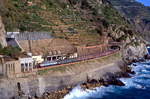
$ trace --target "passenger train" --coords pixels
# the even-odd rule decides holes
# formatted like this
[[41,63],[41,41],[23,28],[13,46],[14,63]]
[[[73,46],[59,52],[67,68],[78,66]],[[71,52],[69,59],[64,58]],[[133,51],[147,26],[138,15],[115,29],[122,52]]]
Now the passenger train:
[[40,69],[41,68],[44,67],[53,66],[57,65],[70,63],[75,62],[79,61],[78,60],[78,59],[73,58],[75,59],[68,59],[64,60],[52,61],[44,61],[43,63],[39,64]]

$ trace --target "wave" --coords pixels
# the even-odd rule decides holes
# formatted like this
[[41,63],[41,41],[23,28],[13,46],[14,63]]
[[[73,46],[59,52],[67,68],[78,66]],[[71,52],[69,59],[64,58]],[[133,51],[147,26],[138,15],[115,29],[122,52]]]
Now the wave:
[[[117,99],[115,98],[122,99],[120,98],[127,99],[146,99],[142,97],[148,96],[147,97],[147,99],[150,99],[150,94],[149,96],[150,88],[150,61],[145,61],[147,62],[135,63],[132,66],[131,64],[132,70],[136,72],[136,74],[130,78],[120,78],[120,80],[126,85],[124,86],[117,86],[111,85],[107,87],[104,86],[95,88],[94,90],[84,90],[79,86],[78,86],[72,90],[69,94],[64,97],[64,99]],[[141,95],[139,96],[136,94],[140,93]]]

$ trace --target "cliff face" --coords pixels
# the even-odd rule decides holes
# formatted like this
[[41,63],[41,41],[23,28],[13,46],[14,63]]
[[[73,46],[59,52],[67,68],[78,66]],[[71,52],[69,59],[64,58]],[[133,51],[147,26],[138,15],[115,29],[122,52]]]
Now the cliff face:
[[135,0],[109,0],[114,7],[124,16],[126,17],[138,32],[141,33],[142,36],[148,41],[150,41],[149,39],[150,37],[150,31],[149,33],[150,29],[150,7],[147,7],[140,3]]
[[2,46],[3,47],[7,46],[6,40],[5,37],[5,33],[6,33],[4,28],[4,24],[3,26],[1,15],[0,18],[0,43]]
[[[128,43],[126,44],[128,45],[124,45],[124,49],[122,51],[122,55],[123,59],[126,63],[130,63],[134,61],[139,61],[137,60],[141,59],[148,53],[146,48],[145,43],[144,43],[139,40],[134,43],[133,41],[131,41]],[[137,39],[133,39],[131,40],[135,40]]]

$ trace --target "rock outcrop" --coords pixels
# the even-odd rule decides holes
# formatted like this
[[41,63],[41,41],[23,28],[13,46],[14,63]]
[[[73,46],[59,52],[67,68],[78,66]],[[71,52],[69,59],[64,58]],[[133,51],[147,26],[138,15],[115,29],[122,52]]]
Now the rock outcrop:
[[7,45],[7,43],[5,37],[5,31],[4,27],[1,16],[0,17],[0,43],[2,47],[8,46]]
[[114,7],[125,17],[127,17],[125,18],[129,20],[128,21],[132,24],[135,29],[136,30],[142,34],[144,38],[148,41],[150,41],[149,39],[150,35],[149,36],[150,32],[150,7],[147,7],[142,4],[137,1],[139,0],[109,0]]
[[147,50],[145,44],[144,43],[140,43],[137,45],[132,45],[134,44],[126,46],[123,50],[123,55],[122,53],[124,61],[128,63],[135,62],[143,58],[143,55],[144,57],[147,53]]

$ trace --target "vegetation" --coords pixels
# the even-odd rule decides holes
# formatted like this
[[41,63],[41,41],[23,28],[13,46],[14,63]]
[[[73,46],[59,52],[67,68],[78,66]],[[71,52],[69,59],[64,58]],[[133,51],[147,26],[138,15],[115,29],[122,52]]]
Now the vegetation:
[[123,17],[120,17],[122,16],[118,13],[119,12],[112,7],[108,6],[103,6],[102,8],[103,16],[108,20],[106,21],[110,24],[114,24],[123,25],[127,24],[127,23]]
[[[96,0],[1,0],[0,3],[0,13],[3,18],[3,21],[5,25],[6,30],[9,31],[19,31],[17,30],[24,31],[46,31],[51,32],[54,37],[62,38],[66,39],[72,43],[74,45],[94,45],[103,43],[101,39],[100,39],[103,34],[104,34],[104,30],[108,30],[108,29],[112,24],[121,25],[127,25],[127,23],[123,17],[111,6],[107,4],[101,4],[103,5],[98,4]],[[81,5],[79,4],[77,3],[81,3]]]
[[12,47],[10,46],[3,48],[2,47],[0,44],[0,54],[9,56],[14,57],[21,52],[21,49],[17,47]]
[[[26,0],[2,0],[1,2],[0,9],[1,7],[0,12],[4,20],[4,21],[6,28],[7,31],[16,31],[14,30],[18,29],[22,31],[39,31],[41,30],[46,31],[50,31],[48,27],[44,27],[43,25],[52,25],[52,23],[45,19],[41,13],[46,10],[45,5],[46,7],[45,1],[41,6],[41,3],[34,4],[32,5],[28,4],[28,1]],[[29,1],[34,1],[32,0],[31,0]],[[48,4],[50,4],[49,2]]]

